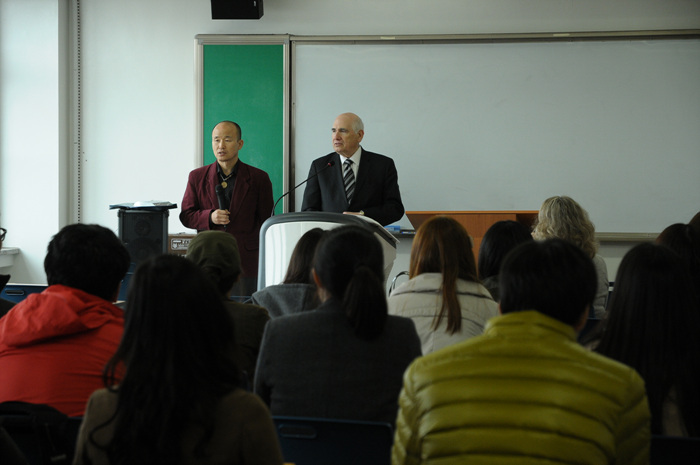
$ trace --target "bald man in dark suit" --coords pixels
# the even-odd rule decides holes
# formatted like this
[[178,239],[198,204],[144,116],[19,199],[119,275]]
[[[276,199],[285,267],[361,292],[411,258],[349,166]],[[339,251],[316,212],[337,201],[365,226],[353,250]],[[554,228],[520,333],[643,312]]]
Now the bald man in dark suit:
[[[392,158],[364,150],[360,145],[364,132],[362,120],[356,115],[349,112],[337,116],[332,129],[332,140],[334,152],[314,160],[311,166],[302,204],[302,211],[320,211],[364,215],[373,219],[384,226],[400,220],[404,213],[404,209],[401,199],[396,168]],[[350,196],[346,190],[346,184],[350,184]],[[346,168],[347,159],[352,163]],[[346,171],[352,170],[351,174]]]

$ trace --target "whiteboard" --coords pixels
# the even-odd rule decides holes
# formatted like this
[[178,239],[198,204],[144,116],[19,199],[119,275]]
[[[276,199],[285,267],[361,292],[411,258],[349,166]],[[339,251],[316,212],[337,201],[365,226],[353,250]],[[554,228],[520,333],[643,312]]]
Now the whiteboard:
[[[554,195],[570,195],[588,210],[598,232],[631,233],[659,232],[672,223],[688,221],[700,208],[700,40],[692,39],[485,43],[300,43],[295,45],[292,69],[293,153],[296,183],[305,180],[312,160],[331,151],[331,127],[337,114],[347,111],[357,113],[365,123],[364,149],[391,156],[396,162],[403,201],[407,211],[455,210],[538,210],[543,200]],[[296,210],[300,209],[303,186],[295,197]],[[410,226],[406,216],[398,224]]]

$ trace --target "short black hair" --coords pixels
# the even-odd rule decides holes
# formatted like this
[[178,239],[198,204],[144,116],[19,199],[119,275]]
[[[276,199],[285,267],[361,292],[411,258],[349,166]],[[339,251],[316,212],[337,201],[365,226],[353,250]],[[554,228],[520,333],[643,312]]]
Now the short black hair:
[[242,137],[242,132],[241,128],[239,124],[233,121],[228,120],[224,120],[217,123],[212,130],[213,133],[214,128],[220,124],[225,123],[235,126],[238,132],[238,139],[239,141]]
[[124,276],[129,268],[130,258],[128,251],[116,235],[111,230],[99,225],[72,224],[61,229],[52,239],[48,245],[47,252],[44,262],[44,267],[49,285],[59,284],[79,289],[96,296],[112,301]]
[[576,325],[584,311],[591,306],[595,297],[597,285],[596,271],[593,262],[579,247],[560,239],[548,239],[550,240],[526,242],[518,246],[507,255],[502,265],[499,276],[501,299],[500,304],[502,314],[518,311],[535,310],[572,326]]

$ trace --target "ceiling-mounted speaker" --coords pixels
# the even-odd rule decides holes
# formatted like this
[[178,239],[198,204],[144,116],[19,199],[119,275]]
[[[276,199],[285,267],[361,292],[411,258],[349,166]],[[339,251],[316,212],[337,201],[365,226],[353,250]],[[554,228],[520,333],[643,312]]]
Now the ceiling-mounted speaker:
[[212,19],[260,19],[263,15],[263,0],[211,0]]

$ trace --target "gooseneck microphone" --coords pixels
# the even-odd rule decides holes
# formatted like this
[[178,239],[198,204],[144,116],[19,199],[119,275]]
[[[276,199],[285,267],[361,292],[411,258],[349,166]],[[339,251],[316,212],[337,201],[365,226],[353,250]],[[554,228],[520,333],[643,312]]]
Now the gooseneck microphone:
[[[225,191],[222,185],[217,183],[215,187],[216,196],[218,201],[218,205],[220,210],[228,210],[226,203]],[[226,232],[227,226],[228,225],[224,225],[224,229]]]
[[291,189],[286,192],[281,196],[280,196],[274,204],[272,209],[271,216],[274,216],[275,212],[276,205],[286,196],[297,189],[299,187],[318,175],[327,169],[335,165],[335,160],[331,160],[322,168],[315,173],[309,176],[303,181],[295,186]]

